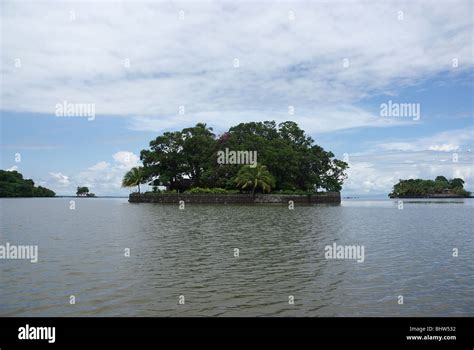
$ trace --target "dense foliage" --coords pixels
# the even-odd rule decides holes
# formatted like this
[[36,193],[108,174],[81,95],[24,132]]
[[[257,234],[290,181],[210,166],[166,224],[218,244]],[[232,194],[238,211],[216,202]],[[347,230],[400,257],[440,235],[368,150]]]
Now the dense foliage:
[[0,197],[55,197],[55,192],[41,186],[35,187],[34,181],[30,179],[23,179],[23,175],[16,171],[10,171],[0,170]]
[[271,192],[272,187],[274,187],[275,181],[274,179],[265,166],[257,165],[254,167],[247,165],[241,167],[234,181],[235,181],[237,187],[243,190],[251,190],[253,195],[257,189],[261,189],[263,193],[267,192]]
[[88,187],[83,187],[79,186],[78,188],[77,186],[76,196],[81,197],[95,197],[95,194],[90,192]]
[[[289,121],[278,124],[274,121],[243,123],[232,127],[225,133],[217,137],[207,125],[199,122],[196,126],[173,132],[167,132],[150,142],[150,149],[142,150],[140,157],[143,163],[144,177],[149,180],[159,178],[159,182],[172,190],[185,191],[195,187],[233,189],[240,188],[246,191],[300,191],[311,192],[319,190],[340,191],[346,176],[347,163],[334,158],[334,154],[315,144],[313,139],[305,134],[296,123]],[[218,152],[226,150],[256,152],[258,165],[264,166],[268,172],[266,181],[259,181],[256,187],[239,185],[238,176],[243,166],[242,164],[223,164],[218,162]]]
[[184,193],[204,194],[235,194],[240,192],[237,190],[228,190],[221,188],[206,188],[194,187]]
[[393,191],[388,195],[391,197],[420,197],[443,194],[466,197],[470,196],[470,192],[463,189],[464,182],[461,178],[456,178],[449,180],[443,176],[439,176],[434,180],[413,179],[405,180],[401,180],[393,186]]
[[122,182],[122,187],[132,187],[137,186],[138,190],[138,193],[140,193],[140,184],[144,183],[145,182],[144,171],[142,167],[134,167],[124,175]]

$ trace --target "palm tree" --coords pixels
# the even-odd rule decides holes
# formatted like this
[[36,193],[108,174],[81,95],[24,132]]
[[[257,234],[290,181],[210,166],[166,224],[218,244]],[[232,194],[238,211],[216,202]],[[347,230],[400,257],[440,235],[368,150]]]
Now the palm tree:
[[265,166],[257,164],[255,167],[247,166],[243,166],[239,171],[234,181],[237,185],[238,188],[245,189],[251,189],[253,196],[257,188],[261,188],[263,193],[270,192],[275,185],[275,181],[273,177],[270,173]]
[[129,187],[138,186],[138,193],[140,193],[140,184],[145,182],[146,180],[144,174],[143,168],[141,167],[134,167],[124,175],[122,182],[122,187]]

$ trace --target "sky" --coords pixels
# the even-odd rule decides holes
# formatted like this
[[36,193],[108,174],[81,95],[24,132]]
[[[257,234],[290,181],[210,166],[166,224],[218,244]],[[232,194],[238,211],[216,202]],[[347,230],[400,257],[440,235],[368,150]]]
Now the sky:
[[[20,1],[1,1],[0,168],[14,170],[61,195],[73,195],[77,186],[87,186],[98,195],[126,195],[131,191],[120,187],[123,174],[132,167],[140,164],[139,152],[164,131],[177,130],[204,122],[218,134],[241,122],[273,120],[297,122],[317,143],[349,163],[348,178],[343,185],[343,196],[385,196],[398,180],[407,178],[462,177],[467,189],[474,190],[473,156],[474,124],[473,1],[263,1],[259,2],[213,1],[80,1],[37,2]],[[94,116],[60,116],[57,105],[93,105]],[[397,116],[394,108],[410,106]],[[390,106],[390,114],[382,113],[383,106]]]

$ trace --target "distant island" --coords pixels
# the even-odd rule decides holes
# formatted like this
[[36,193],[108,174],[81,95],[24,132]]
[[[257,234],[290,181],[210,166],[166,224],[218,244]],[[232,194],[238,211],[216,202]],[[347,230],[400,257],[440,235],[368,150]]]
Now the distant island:
[[[138,192],[132,194],[134,201],[140,201],[140,198],[173,194],[186,194],[188,198],[208,196],[213,201],[220,196],[245,195],[256,197],[279,195],[319,196],[327,192],[339,192],[346,177],[347,163],[334,157],[333,153],[322,148],[294,122],[288,121],[277,124],[275,121],[239,123],[220,135],[215,135],[212,128],[203,123],[177,131],[164,133],[150,142],[149,149],[142,150],[140,156],[143,166],[134,168],[125,174],[122,183],[123,188],[137,186]],[[153,191],[140,195],[140,186],[144,182],[152,186]]]
[[84,187],[79,186],[78,188],[77,186],[76,195],[78,197],[89,197],[93,198],[96,197],[95,194],[90,192],[88,187],[82,186]]
[[449,180],[443,176],[438,176],[433,180],[413,179],[401,180],[393,186],[393,190],[389,195],[390,198],[459,198],[470,197],[472,194],[464,189],[464,181],[460,178],[456,178]]
[[34,181],[30,179],[23,179],[23,175],[16,171],[10,171],[0,170],[0,197],[53,197],[56,195],[54,191],[41,186],[35,187]]

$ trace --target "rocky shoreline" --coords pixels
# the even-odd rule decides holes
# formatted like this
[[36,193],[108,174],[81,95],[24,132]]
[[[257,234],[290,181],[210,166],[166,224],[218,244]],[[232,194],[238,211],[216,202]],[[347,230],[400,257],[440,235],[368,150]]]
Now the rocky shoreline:
[[295,203],[311,204],[316,203],[340,203],[341,199],[340,192],[322,192],[315,195],[300,195],[266,194],[258,194],[254,196],[250,194],[167,194],[147,192],[142,194],[134,193],[130,194],[129,199],[129,203],[169,203],[178,204],[181,200],[185,203],[212,204],[287,204],[291,201]]

